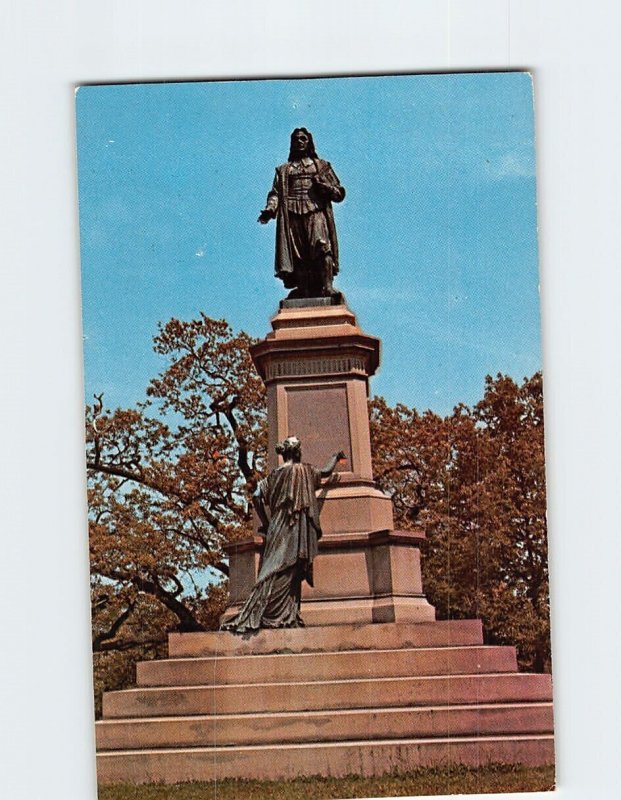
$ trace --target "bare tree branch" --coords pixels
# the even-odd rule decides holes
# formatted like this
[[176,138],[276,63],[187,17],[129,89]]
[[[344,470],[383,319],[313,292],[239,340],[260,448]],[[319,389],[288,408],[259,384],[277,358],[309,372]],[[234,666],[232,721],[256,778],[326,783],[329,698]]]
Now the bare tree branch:
[[97,635],[93,640],[92,646],[94,651],[100,650],[103,642],[114,638],[123,624],[124,624],[132,612],[135,606],[135,601],[130,601],[128,604],[126,609],[118,616],[107,630]]

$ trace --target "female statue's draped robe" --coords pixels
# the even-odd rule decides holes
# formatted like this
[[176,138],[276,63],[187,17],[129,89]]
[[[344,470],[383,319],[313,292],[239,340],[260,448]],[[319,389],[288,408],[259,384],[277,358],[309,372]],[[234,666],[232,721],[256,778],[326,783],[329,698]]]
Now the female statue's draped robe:
[[305,578],[312,586],[312,563],[318,552],[318,540],[321,536],[318,504],[315,492],[321,485],[321,471],[306,463],[288,463],[274,470],[259,483],[258,491],[265,505],[270,509],[271,517],[266,536],[265,548],[256,583],[248,599],[236,617],[223,625],[223,629],[241,633],[262,628],[297,627],[304,624],[300,616],[301,584]]

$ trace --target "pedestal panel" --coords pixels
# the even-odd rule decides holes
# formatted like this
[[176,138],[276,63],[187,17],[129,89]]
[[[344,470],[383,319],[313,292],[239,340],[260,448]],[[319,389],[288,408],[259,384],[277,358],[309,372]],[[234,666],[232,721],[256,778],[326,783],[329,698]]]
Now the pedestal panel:
[[[302,384],[285,386],[285,406],[284,410],[288,435],[296,435],[302,441],[304,460],[318,466],[324,465],[335,451],[343,450],[347,460],[347,465],[338,465],[337,469],[348,469],[352,462],[352,434],[350,424],[350,410],[348,406],[347,385],[343,382],[334,382],[321,384]],[[330,440],[325,435],[326,430],[330,431]],[[322,425],[317,425],[320,418]]]

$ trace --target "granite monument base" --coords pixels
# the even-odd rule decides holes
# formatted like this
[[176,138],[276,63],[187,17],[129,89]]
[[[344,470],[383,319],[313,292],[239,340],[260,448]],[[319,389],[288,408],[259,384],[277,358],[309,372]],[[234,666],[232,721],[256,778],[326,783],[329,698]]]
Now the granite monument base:
[[[319,466],[341,448],[347,455],[347,465],[319,493],[323,534],[314,566],[314,587],[304,587],[301,612],[308,628],[261,630],[242,636],[227,632],[170,634],[168,659],[137,664],[137,688],[104,694],[102,719],[97,725],[99,783],[172,783],[243,778],[281,780],[304,776],[378,775],[440,765],[520,764],[538,766],[554,763],[551,676],[519,673],[514,647],[484,645],[480,620],[435,621],[434,610],[423,594],[420,559],[423,532],[394,530],[392,502],[373,482],[367,402],[368,378],[379,364],[379,341],[359,330],[353,314],[342,304],[285,302],[272,322],[273,332],[253,348],[253,358],[268,390],[269,470],[277,466],[275,443],[294,433],[302,440],[304,460]],[[255,584],[263,539],[258,535],[230,546],[230,604],[224,618],[234,615]]]
[[258,631],[256,635],[242,637],[228,632],[170,634],[168,659],[137,664],[137,688],[104,694],[102,720],[97,723],[98,775],[100,783],[171,783],[246,778],[277,780],[306,776],[378,775],[437,765],[521,764],[535,766],[554,763],[551,676],[518,673],[514,647],[484,645],[480,620],[440,622],[361,624]]

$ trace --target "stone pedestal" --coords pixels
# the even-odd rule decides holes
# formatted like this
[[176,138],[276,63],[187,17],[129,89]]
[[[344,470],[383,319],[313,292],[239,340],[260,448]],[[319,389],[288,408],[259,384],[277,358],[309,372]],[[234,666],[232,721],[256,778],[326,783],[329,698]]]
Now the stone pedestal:
[[[252,357],[267,389],[269,470],[278,466],[275,445],[291,434],[301,438],[303,461],[322,467],[336,450],[344,450],[347,460],[319,492],[323,536],[314,569],[314,588],[304,585],[302,615],[307,625],[321,625],[378,622],[417,622],[434,620],[434,610],[424,597],[421,578],[419,546],[425,535],[420,531],[394,531],[392,500],[378,489],[373,479],[367,402],[368,382],[379,366],[380,341],[359,329],[354,315],[345,305],[325,305],[321,299],[300,307],[300,301],[286,301],[271,322],[273,331],[252,348]],[[231,604],[223,619],[231,618],[249,594],[256,578],[262,540],[258,537],[229,547]]]

